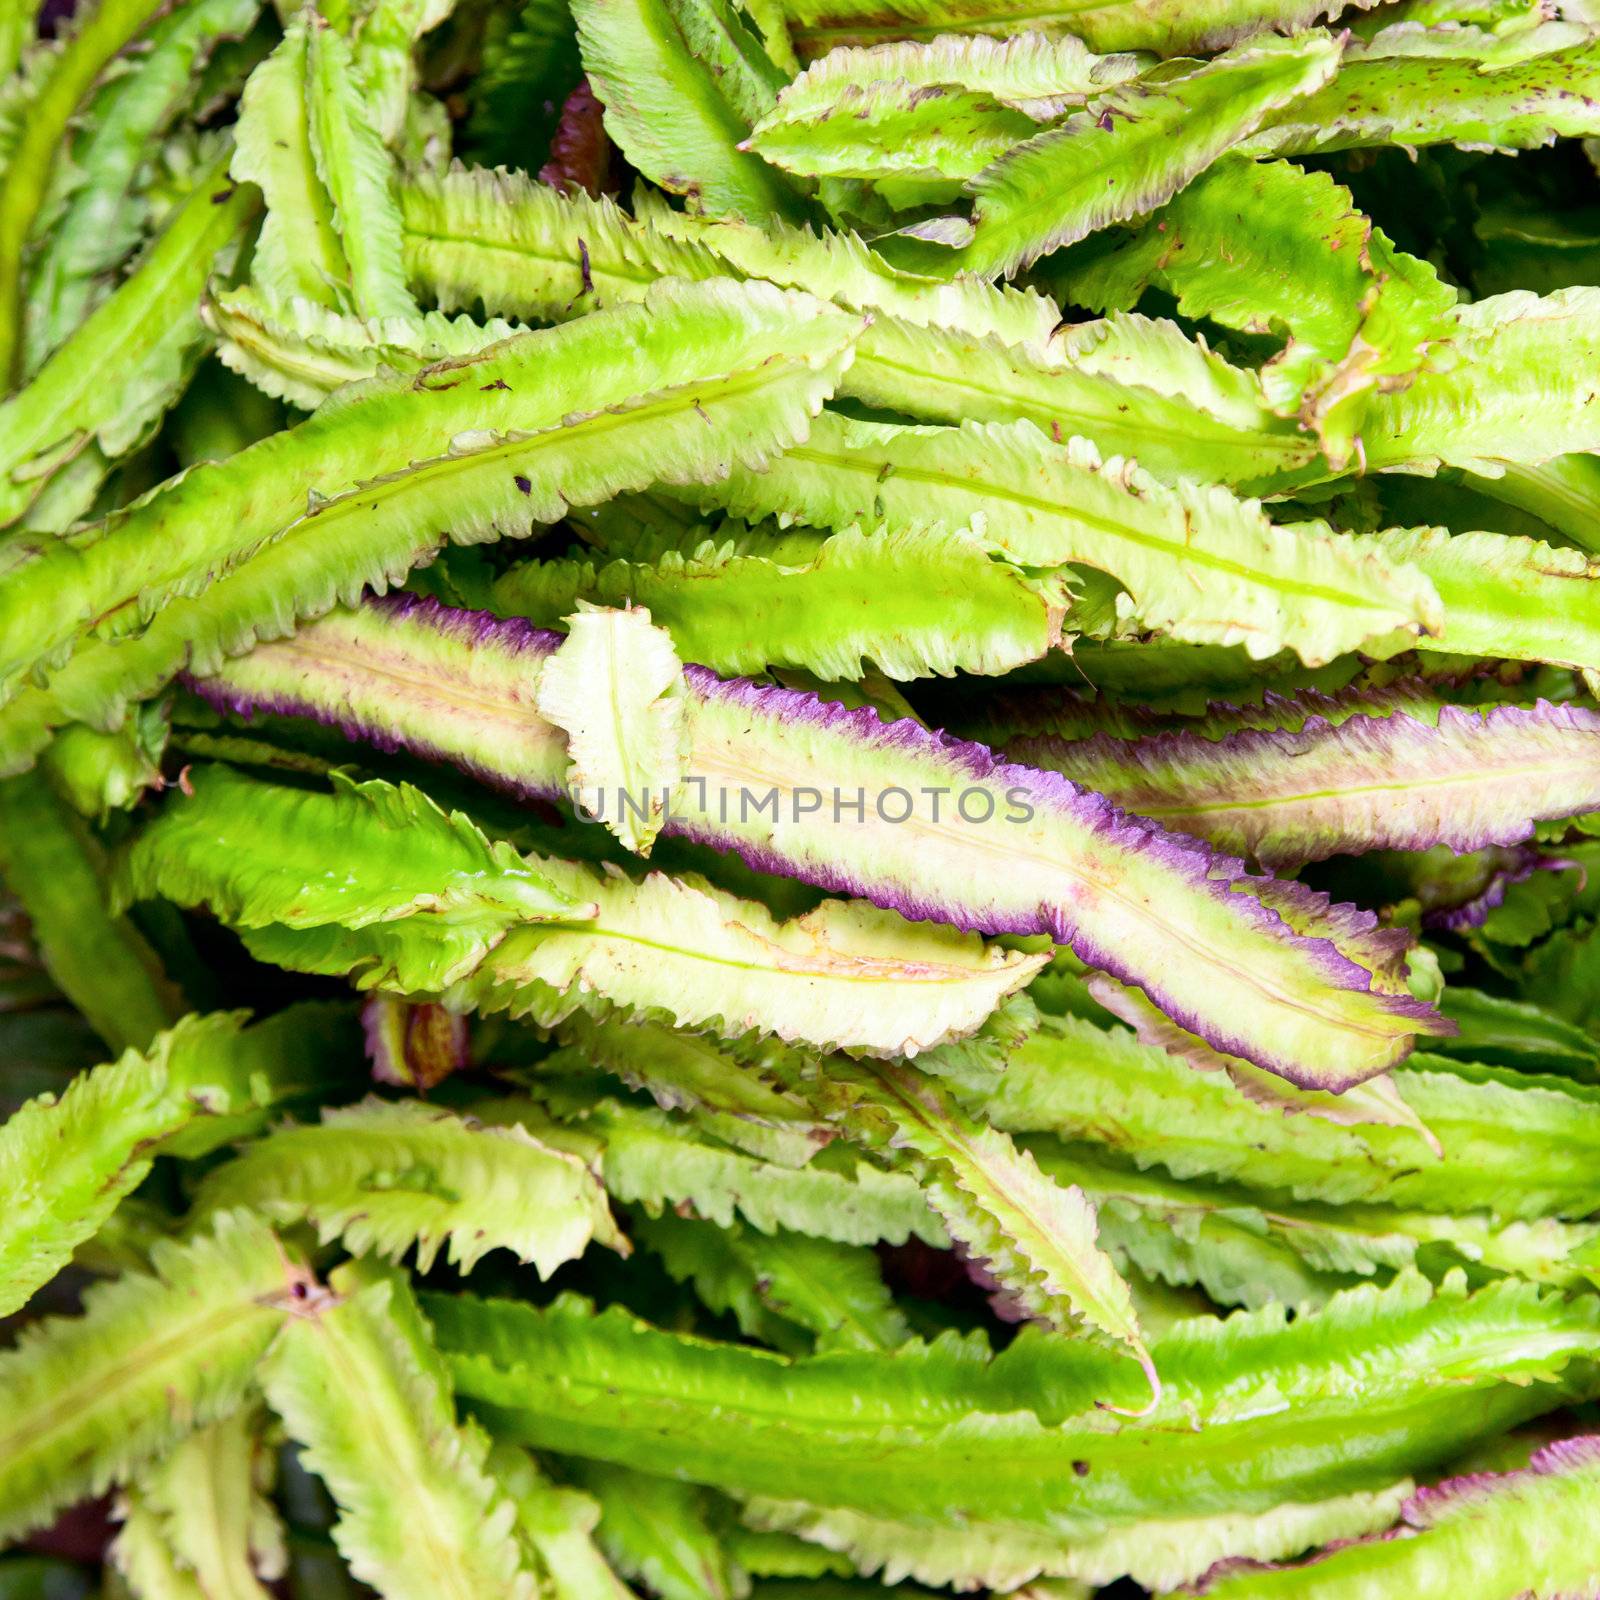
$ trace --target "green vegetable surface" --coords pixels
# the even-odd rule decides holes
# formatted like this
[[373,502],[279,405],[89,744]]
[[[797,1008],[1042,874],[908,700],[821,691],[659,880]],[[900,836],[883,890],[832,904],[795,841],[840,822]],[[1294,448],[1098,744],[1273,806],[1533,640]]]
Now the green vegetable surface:
[[0,1600],[937,1600],[1137,1600],[1575,1600],[1600,1595],[1600,192],[1600,10],[1569,0],[435,0],[0,0]]

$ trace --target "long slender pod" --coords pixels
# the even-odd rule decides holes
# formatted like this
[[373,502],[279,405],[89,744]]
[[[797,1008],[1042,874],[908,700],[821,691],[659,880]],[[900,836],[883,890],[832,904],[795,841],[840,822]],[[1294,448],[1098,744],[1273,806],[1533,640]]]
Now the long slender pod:
[[182,1000],[147,939],[127,916],[112,912],[105,897],[106,852],[88,824],[64,802],[47,776],[37,771],[0,781],[0,871],[30,917],[34,937],[47,970],[113,1049],[141,1049],[182,1014]]
[[134,70],[112,77],[97,93],[89,110],[87,130],[75,143],[70,158],[71,190],[61,214],[39,246],[29,274],[25,339],[28,371],[31,376],[114,287],[113,272],[136,247],[148,221],[149,197],[140,191],[141,166],[148,158],[150,146],[201,90],[201,72],[214,53],[248,32],[260,11],[259,0],[202,0],[158,18],[142,42],[143,52]]
[[[1127,316],[1067,329],[1052,302],[1038,292],[898,271],[853,234],[694,217],[640,204],[633,217],[605,198],[555,194],[514,174],[456,167],[447,173],[412,175],[401,186],[406,261],[414,284],[448,308],[481,305],[495,315],[563,321],[596,306],[636,299],[660,276],[700,278],[720,272],[807,287],[845,307],[873,312],[839,392],[872,405],[932,422],[1031,420],[1046,432],[1087,437],[1106,455],[1131,456],[1159,477],[1188,476],[1263,489],[1321,473],[1316,441],[1266,406],[1253,375],[1226,362],[1167,322]],[[295,360],[293,330],[283,329],[272,365],[280,371]]]
[[1004,741],[1010,755],[1105,793],[1126,809],[1275,867],[1374,849],[1425,849],[1440,843],[1461,852],[1528,839],[1539,821],[1600,808],[1600,717],[1582,706],[1504,705],[1482,710],[1423,700],[1394,708],[1350,696],[1343,703],[1312,694],[1272,706],[1279,725],[1213,734],[1209,726],[1126,739],[1100,734],[1082,740],[1027,734]]
[[[185,906],[203,904],[240,930],[253,953],[293,969],[351,977],[364,987],[442,998],[455,1009],[507,1010],[552,1024],[583,1005],[603,1002],[660,1011],[684,1026],[714,1023],[732,1037],[757,1027],[781,1037],[891,1054],[916,1051],[974,1031],[1002,1000],[1031,977],[1044,958],[1006,951],[948,927],[914,923],[860,902],[826,901],[807,914],[781,921],[756,903],[658,872],[639,881],[570,861],[521,854],[409,788],[341,781],[332,794],[261,783],[222,767],[196,773],[191,795],[168,809],[131,842],[122,864],[122,886],[131,897],[161,895]],[[337,847],[349,861],[343,880],[312,893],[303,864]]]
[[[380,378],[354,388],[313,418],[224,460],[195,467],[134,507],[66,541],[7,535],[0,548],[6,582],[0,608],[0,644],[16,699],[0,712],[6,765],[25,763],[46,728],[71,719],[114,724],[128,701],[148,694],[185,665],[209,665],[373,585],[393,583],[452,538],[464,543],[525,534],[531,526],[661,477],[722,476],[736,459],[759,460],[798,437],[846,364],[859,322],[829,307],[756,285],[661,286],[646,303],[513,340],[411,377]],[[63,661],[44,688],[18,688],[23,667]]]
[[88,507],[111,463],[145,441],[182,388],[207,340],[198,305],[211,272],[227,270],[259,205],[253,190],[227,183],[225,151],[197,173],[186,198],[127,278],[53,351],[30,382],[0,407],[0,526],[17,522],[44,496],[52,522],[63,529]]
[[407,1282],[400,1274],[370,1263],[351,1262],[332,1273],[329,1290],[308,1296],[304,1310],[285,1330],[266,1361],[262,1378],[268,1399],[302,1449],[308,1466],[325,1480],[340,1511],[331,1533],[354,1575],[396,1599],[447,1596],[454,1600],[489,1594],[532,1600],[540,1586],[516,1533],[512,1502],[488,1465],[489,1442],[478,1428],[457,1422],[449,1383]]
[[[906,722],[884,724],[874,711],[851,712],[796,691],[767,688],[689,668],[684,674],[687,777],[665,830],[740,851],[750,861],[902,912],[996,933],[1043,933],[1072,944],[1093,964],[1125,976],[1221,1047],[1311,1086],[1348,1086],[1402,1058],[1415,1031],[1437,1029],[1429,1008],[1384,987],[1362,958],[1381,964],[1359,931],[1343,945],[1317,898],[1285,884],[1271,890],[1300,908],[1294,924],[1265,902],[1238,864],[1119,814],[1097,795]],[[348,613],[239,662],[203,685],[223,705],[297,712],[344,725],[351,733],[453,761],[517,794],[560,794],[565,780],[565,743],[553,725],[529,714],[533,671],[559,638],[482,616],[405,602]],[[456,690],[428,705],[401,682],[473,685],[470,714]],[[1185,950],[1184,960],[1149,963],[1152,948]],[[938,813],[918,795],[945,800]]]
[[156,1246],[150,1273],[133,1273],[89,1291],[82,1316],[36,1322],[0,1360],[0,1429],[0,1537],[9,1538],[49,1522],[59,1508],[96,1493],[176,1443],[197,1426],[227,1415],[243,1403],[261,1357],[295,1304],[307,1296],[310,1275],[258,1219],[243,1215],[219,1217],[215,1231],[182,1248],[163,1241]]
[[458,1387],[492,1427],[538,1447],[556,1445],[647,1470],[664,1469],[738,1493],[800,1498],[913,1522],[966,1517],[1084,1537],[1145,1516],[1265,1509],[1278,1503],[1381,1488],[1442,1461],[1473,1438],[1560,1404],[1569,1391],[1551,1378],[1596,1347],[1595,1306],[1508,1282],[1467,1296],[1458,1280],[1436,1291],[1408,1275],[1385,1290],[1349,1290],[1319,1312],[1288,1320],[1280,1308],[1180,1323],[1151,1347],[1165,1390],[1156,1410],[1135,1420],[1109,1414],[1106,1404],[1138,1404],[1139,1369],[1111,1351],[1030,1329],[993,1358],[980,1340],[948,1336],[931,1345],[788,1360],[773,1353],[655,1329],[619,1309],[597,1313],[570,1297],[547,1308],[433,1295],[425,1300]]
[[1597,1208],[1591,1150],[1600,1133],[1599,1098],[1593,1086],[1555,1077],[1418,1055],[1393,1072],[1394,1088],[1422,1126],[1375,1121],[1339,1122],[1255,1102],[1218,1071],[1197,1073],[1187,1062],[1118,1028],[1104,1029],[1073,1017],[1047,1017],[1038,1032],[1015,1049],[983,1108],[993,1123],[1016,1133],[1049,1132],[1065,1140],[1101,1147],[1118,1161],[1142,1168],[1163,1167],[1179,1178],[1220,1178],[1260,1192],[1338,1203],[1377,1201],[1439,1213],[1483,1212],[1508,1218],[1585,1217]]
[[[1057,5],[1029,6],[1021,19],[1013,8],[996,6],[989,0],[786,0],[782,10],[801,56],[820,55],[835,45],[869,43],[880,39],[927,38],[947,33],[1009,34],[1020,21],[1051,36],[1077,35],[1097,50],[1151,50],[1165,56],[1218,49],[1267,29],[1289,31],[1319,22],[1335,9],[1321,0],[1223,0],[1200,11],[1180,0],[1101,0],[1088,6],[1077,0]],[[1360,0],[1355,10],[1367,9],[1367,0]]]
[[4,170],[7,202],[0,217],[0,386],[10,389],[20,375],[23,329],[24,253],[43,204],[69,120],[104,69],[145,28],[161,9],[161,0],[106,0],[92,8],[53,54],[21,118],[15,144],[5,153]]
[[157,1154],[197,1156],[257,1129],[275,1112],[307,1094],[338,1092],[354,1042],[352,1020],[342,1009],[312,1003],[245,1030],[241,1013],[186,1016],[141,1052],[131,1051],[74,1079],[59,1099],[47,1094],[29,1101],[0,1126],[0,1165],[9,1201],[0,1230],[0,1314],[9,1315],[55,1275],[148,1175]]
[[1582,1434],[1538,1448],[1525,1469],[1452,1477],[1418,1491],[1403,1504],[1395,1537],[1355,1540],[1307,1562],[1266,1570],[1249,1561],[1222,1561],[1207,1577],[1202,1591],[1221,1600],[1285,1600],[1302,1597],[1332,1600],[1383,1590],[1421,1594],[1444,1591],[1489,1600],[1525,1593],[1580,1594],[1600,1577],[1587,1522],[1600,1469],[1600,1440]]

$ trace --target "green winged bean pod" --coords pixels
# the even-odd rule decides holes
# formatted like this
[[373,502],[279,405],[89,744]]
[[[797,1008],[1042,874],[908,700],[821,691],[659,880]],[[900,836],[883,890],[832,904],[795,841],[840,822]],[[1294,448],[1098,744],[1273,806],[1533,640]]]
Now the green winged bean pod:
[[[724,680],[695,665],[683,672],[685,775],[667,831],[730,848],[826,889],[864,896],[890,912],[998,933],[1049,934],[1139,986],[1159,1005],[1226,1049],[1305,1086],[1347,1088],[1405,1056],[1415,1033],[1449,1026],[1389,981],[1398,946],[1374,921],[1296,886],[1249,878],[1238,863],[1126,818],[1099,796],[903,721],[740,679]],[[295,712],[468,768],[522,798],[564,796],[569,782],[561,730],[530,711],[531,671],[560,638],[474,613],[405,601],[350,612],[203,681],[203,691],[224,707]],[[901,794],[968,795],[965,814],[905,808],[885,797]],[[437,715],[394,687],[430,679],[472,688],[449,692]],[[1183,963],[1150,961],[1150,937],[1181,942]],[[843,797],[860,793],[861,815],[843,811]],[[1216,928],[1211,946],[1194,937],[1198,928]],[[1251,996],[1231,1007],[1220,995]],[[181,830],[181,810],[163,820]]]
[[0,379],[9,389],[21,374],[23,326],[24,255],[61,154],[59,147],[74,113],[106,67],[145,29],[161,10],[160,0],[104,0],[88,10],[79,24],[50,52],[35,79],[36,86],[18,117],[19,131],[0,168],[5,180],[6,204],[0,217]]
[[[666,1470],[737,1493],[801,1498],[898,1520],[965,1518],[1086,1538],[1145,1516],[1239,1510],[1383,1487],[1438,1462],[1507,1422],[1563,1403],[1560,1369],[1595,1348],[1593,1300],[1567,1301],[1512,1282],[1467,1295],[1457,1281],[1436,1291],[1407,1276],[1386,1290],[1356,1289],[1288,1325],[1279,1310],[1179,1323],[1150,1352],[1165,1381],[1160,1406],[1138,1419],[1108,1417],[1107,1403],[1138,1404],[1139,1373],[1132,1363],[1059,1336],[1030,1331],[999,1356],[958,1336],[882,1353],[799,1358],[659,1331],[618,1309],[600,1312],[569,1298],[544,1309],[440,1295],[425,1299],[458,1387],[492,1428],[536,1446],[553,1444],[646,1470]],[[1352,1396],[1348,1372],[1358,1362],[1362,1380]]]
[[156,1246],[150,1273],[132,1273],[90,1291],[82,1315],[38,1322],[0,1361],[0,1394],[5,1400],[4,1468],[0,1470],[0,1535],[9,1538],[52,1521],[56,1511],[86,1495],[99,1493],[124,1472],[163,1453],[198,1425],[225,1417],[241,1405],[261,1358],[294,1303],[308,1292],[309,1275],[259,1219],[243,1214],[218,1218],[215,1230],[182,1247],[164,1241]]
[[249,0],[0,0],[0,1600],[787,1600],[1080,1600],[1114,1592],[1262,1600],[1569,1600],[1600,1591],[1593,1541],[1600,1375],[1600,904],[1600,12],[1583,0]]
[[[227,271],[260,204],[255,190],[226,181],[226,150],[197,172],[188,194],[131,274],[54,350],[31,381],[0,406],[0,524],[8,526],[42,510],[53,532],[66,528],[88,506],[113,462],[146,440],[184,386],[207,340],[199,315],[200,296],[213,271]],[[108,369],[119,377],[107,382]]]
[[185,666],[203,667],[371,585],[394,583],[444,544],[520,535],[566,510],[658,479],[669,456],[668,476],[722,475],[735,458],[759,459],[801,434],[847,362],[859,321],[811,299],[794,300],[764,286],[661,286],[647,302],[545,333],[529,334],[416,375],[373,379],[293,429],[272,436],[224,461],[199,465],[136,506],[63,541],[12,533],[1,541],[0,649],[14,693],[24,667],[44,665],[51,679],[43,690],[23,689],[0,719],[25,751],[39,722],[115,722],[127,701],[147,695]]

